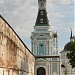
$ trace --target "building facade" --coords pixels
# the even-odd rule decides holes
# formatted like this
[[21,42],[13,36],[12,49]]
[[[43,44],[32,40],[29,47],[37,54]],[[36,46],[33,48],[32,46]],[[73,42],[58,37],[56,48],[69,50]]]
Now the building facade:
[[72,68],[72,67],[69,62],[69,59],[67,57],[67,53],[71,52],[70,51],[70,48],[72,43],[75,42],[75,37],[72,36],[72,29],[71,32],[70,42],[67,43],[64,48],[62,52],[61,53],[61,57],[62,63],[61,67],[62,71],[62,75],[75,75],[75,68]]
[[60,56],[58,54],[58,45],[57,47],[58,43],[57,38],[57,33],[55,33],[52,31],[51,31],[48,18],[47,16],[46,5],[46,0],[38,0],[38,13],[36,21],[34,28],[34,30],[31,35],[31,48],[32,52],[35,56],[35,75],[60,75]]

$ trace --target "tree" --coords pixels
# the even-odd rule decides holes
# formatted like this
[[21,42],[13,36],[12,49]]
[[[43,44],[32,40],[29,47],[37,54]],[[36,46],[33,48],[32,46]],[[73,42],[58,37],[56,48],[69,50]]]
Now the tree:
[[67,57],[69,60],[69,62],[73,69],[75,66],[75,41],[73,42],[71,42],[69,49],[70,52],[67,53]]

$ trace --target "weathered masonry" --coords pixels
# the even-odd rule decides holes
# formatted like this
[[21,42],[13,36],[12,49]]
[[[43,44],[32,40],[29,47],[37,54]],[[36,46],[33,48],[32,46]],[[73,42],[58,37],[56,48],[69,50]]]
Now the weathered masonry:
[[23,42],[12,28],[0,14],[0,75],[34,75],[34,67],[35,59],[33,55],[29,50],[25,44]]

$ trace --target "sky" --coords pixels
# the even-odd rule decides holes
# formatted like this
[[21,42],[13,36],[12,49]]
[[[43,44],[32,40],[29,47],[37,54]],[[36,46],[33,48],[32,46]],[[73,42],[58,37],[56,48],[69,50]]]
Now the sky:
[[[31,50],[31,38],[30,40],[31,32],[35,31],[34,30],[34,28],[37,16],[38,10],[38,0],[0,0],[0,15],[2,15],[11,26],[16,32],[20,37],[29,49]],[[74,12],[75,14],[74,9],[75,9],[74,6],[75,0],[45,0],[47,1],[46,10],[47,8],[47,13],[49,21],[50,26],[51,26],[50,30],[51,30],[58,33],[58,48],[59,52],[64,49],[65,44],[69,42],[70,41],[69,37],[70,39],[70,35],[71,31],[70,28],[72,28],[73,34],[74,36],[75,34],[75,25],[74,27],[75,23],[74,18],[75,17]]]

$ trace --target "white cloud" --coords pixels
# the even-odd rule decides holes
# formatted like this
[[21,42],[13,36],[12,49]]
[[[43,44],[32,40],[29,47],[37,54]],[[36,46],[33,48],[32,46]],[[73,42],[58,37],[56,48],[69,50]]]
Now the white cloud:
[[[23,40],[27,39],[29,41],[28,39],[30,39],[31,32],[33,31],[33,27],[35,23],[37,15],[38,6],[37,5],[38,0],[4,0],[4,5],[5,9],[4,10],[3,6],[1,6],[5,13],[7,10],[7,14],[5,15],[4,16],[8,22],[13,28],[22,39]],[[71,4],[73,0],[47,0],[47,5],[48,15],[52,29],[52,30],[56,31],[60,31],[58,32],[59,34],[59,37],[62,38],[62,36],[60,36],[61,33],[60,32],[63,31],[67,34],[69,31],[70,23],[68,24],[66,24],[66,19],[68,22],[68,18],[65,17],[67,17],[66,14],[70,14],[68,15],[72,14],[71,10],[72,9],[65,6],[66,5]],[[30,45],[28,42],[27,46],[30,47]],[[1,1],[0,3],[1,5],[3,0],[0,0]],[[1,12],[2,12],[1,8],[0,11]],[[65,20],[63,19],[66,18]],[[64,34],[62,34],[63,35],[64,37]]]
[[61,12],[54,12],[53,15],[53,17],[60,19],[61,18],[65,18],[66,16],[65,15],[60,13]]
[[52,25],[52,30],[54,30],[58,31],[59,35],[61,33],[59,32],[65,33],[69,33],[70,31],[70,27],[68,27],[62,24],[56,24]]
[[21,37],[25,38],[23,37],[27,38],[30,38],[30,32],[24,28],[18,27],[17,26],[15,30]]
[[4,0],[0,0],[0,14],[5,14],[5,9],[4,4]]
[[0,0],[0,3],[3,3],[3,0]]
[[49,0],[47,1],[51,4],[49,5],[57,4],[68,5],[72,4],[73,2],[74,4],[74,0]]
[[12,15],[19,16],[19,12],[13,11],[12,13],[14,14]]
[[0,0],[0,10],[3,6],[4,8],[4,1],[2,0]]
[[60,0],[60,3],[66,5],[72,4],[74,1],[75,0]]

